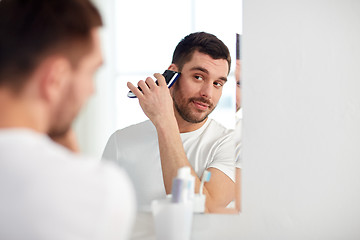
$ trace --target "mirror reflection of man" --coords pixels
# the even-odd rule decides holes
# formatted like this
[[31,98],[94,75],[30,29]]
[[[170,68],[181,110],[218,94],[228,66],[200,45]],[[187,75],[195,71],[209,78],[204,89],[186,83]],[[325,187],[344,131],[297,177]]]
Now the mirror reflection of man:
[[242,159],[241,161],[242,139],[242,117],[241,94],[241,60],[240,56],[241,54],[240,49],[241,35],[236,33],[236,66],[235,71],[236,101],[235,128],[234,132],[235,152],[235,162],[236,160],[235,166],[236,171],[235,175],[236,177],[235,200],[235,208],[237,212],[241,211],[241,181],[242,183],[241,176],[241,165]]
[[236,109],[235,120],[236,118],[235,125],[234,135],[235,145],[235,157],[236,165],[235,163],[236,169],[236,182],[235,201],[236,205],[235,206],[237,210],[237,211],[241,211],[241,168],[242,168],[241,164],[242,160],[241,161],[242,139],[242,119],[241,96],[241,89],[240,74],[241,66],[240,59],[236,59],[236,68],[235,72],[236,88]]
[[172,181],[177,174],[178,169],[185,166],[189,166],[195,178],[195,192],[199,192],[200,179],[205,169],[211,172],[211,180],[205,184],[204,191],[206,198],[206,211],[213,212],[225,206],[234,199],[234,148],[231,131],[208,117],[216,106],[222,94],[223,86],[227,81],[231,60],[228,49],[223,42],[213,35],[205,32],[197,32],[189,35],[182,39],[174,51],[172,63],[168,69],[182,73],[169,92],[162,74],[153,74],[160,84],[158,86],[151,77],[137,83],[142,91],[129,82],[128,87],[136,95],[143,110],[150,120],[125,128],[114,133],[110,138],[105,149],[103,157],[114,160],[127,169],[135,184],[137,191],[140,207],[149,206],[151,200],[164,197],[171,193]]
[[0,239],[125,239],[129,237],[135,214],[135,195],[128,177],[123,171],[111,163],[83,157],[54,142],[48,135],[58,139],[72,138],[71,124],[81,107],[93,92],[93,76],[102,63],[99,32],[102,22],[99,12],[89,0],[36,0],[32,1],[14,0],[0,0],[0,193]]
[[242,120],[241,96],[241,83],[240,76],[241,64],[240,59],[236,59],[236,69],[235,73],[236,85],[236,109],[235,120],[236,118],[235,125],[235,131],[236,149],[237,147],[236,154],[237,154],[236,159],[237,162],[240,169],[240,156],[241,150],[240,152],[241,146]]

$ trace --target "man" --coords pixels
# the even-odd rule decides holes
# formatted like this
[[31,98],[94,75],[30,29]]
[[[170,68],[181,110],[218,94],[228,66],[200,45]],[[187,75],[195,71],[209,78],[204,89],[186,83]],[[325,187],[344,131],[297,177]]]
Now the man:
[[236,67],[235,71],[236,89],[236,112],[235,117],[236,121],[234,134],[235,138],[235,150],[236,156],[235,158],[236,162],[236,166],[237,168],[241,168],[241,159],[242,137],[242,118],[241,97],[241,69],[240,48],[240,33],[235,36],[237,37],[236,56]]
[[153,74],[160,84],[158,86],[151,77],[137,83],[142,91],[129,82],[128,87],[136,95],[143,110],[150,120],[115,132],[110,138],[104,151],[103,156],[109,159],[113,159],[126,169],[134,182],[140,207],[146,209],[153,199],[165,197],[165,194],[171,194],[172,180],[177,174],[177,170],[184,166],[190,166],[195,177],[195,191],[199,192],[200,179],[205,169],[211,172],[211,180],[205,184],[204,191],[206,198],[206,211],[213,212],[225,207],[234,197],[234,148],[231,132],[213,120],[208,119],[208,115],[214,110],[222,94],[222,87],[226,83],[231,61],[228,49],[223,42],[214,35],[202,32],[198,32],[186,36],[177,46],[174,52],[172,63],[168,69],[182,73],[169,92],[162,74]]
[[235,79],[236,81],[236,116],[235,114],[236,121],[234,133],[235,148],[236,172],[236,177],[235,206],[236,211],[241,211],[241,164],[242,136],[242,119],[241,96],[241,84],[240,80],[241,76],[240,47],[240,34],[237,34],[236,59]]
[[128,239],[134,219],[135,207],[135,195],[128,177],[123,171],[109,163],[83,157],[52,141],[48,135],[58,140],[73,136],[70,130],[71,124],[81,107],[93,91],[93,75],[102,62],[99,33],[102,21],[98,11],[89,0],[0,0],[0,192],[0,239]]

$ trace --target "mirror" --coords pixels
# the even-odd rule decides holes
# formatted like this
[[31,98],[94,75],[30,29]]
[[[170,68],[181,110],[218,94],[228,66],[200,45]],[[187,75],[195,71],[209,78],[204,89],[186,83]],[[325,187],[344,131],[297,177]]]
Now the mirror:
[[[180,40],[191,32],[204,31],[214,34],[228,46],[234,60],[236,42],[233,34],[241,32],[241,1],[233,0],[225,0],[220,4],[209,4],[206,0],[176,1],[159,0],[148,2],[143,0],[126,3],[117,0],[112,7],[114,20],[108,23],[114,24],[111,28],[114,33],[112,58],[115,62],[116,92],[116,109],[118,109],[116,128],[119,129],[147,119],[139,106],[138,102],[126,97],[128,90],[126,86],[127,80],[136,83],[141,79],[151,75],[155,72],[161,72],[170,65],[173,51]],[[234,124],[233,118],[227,116],[233,115],[234,94],[233,86],[227,85],[223,92],[222,98],[212,116],[222,122],[226,127],[233,128]],[[234,78],[235,61],[233,60],[229,77]],[[123,112],[131,112],[131,117],[121,117]],[[138,5],[142,5],[140,10]]]
[[[105,19],[104,37],[105,41],[104,47],[105,53],[105,72],[98,75],[106,76],[107,80],[115,78],[115,83],[99,83],[99,85],[107,84],[107,92],[112,92],[108,98],[103,104],[110,112],[116,109],[117,113],[108,114],[109,118],[115,120],[106,126],[106,137],[102,136],[101,153],[110,135],[116,130],[148,119],[139,106],[138,101],[127,97],[128,89],[126,85],[127,80],[135,83],[139,80],[151,75],[155,72],[162,72],[170,65],[173,51],[178,42],[185,36],[192,32],[205,31],[214,34],[227,45],[232,56],[232,66],[228,77],[230,82],[234,82],[235,59],[234,54],[236,45],[234,36],[235,32],[241,32],[241,1],[227,0],[223,1],[221,5],[210,4],[204,0],[194,0],[183,2],[168,1],[162,0],[150,1],[136,1],[126,2],[117,1],[97,2]],[[210,116],[222,123],[229,128],[234,128],[235,121],[234,119],[235,97],[234,84],[226,84],[220,101],[216,109]],[[114,105],[110,107],[109,103]]]

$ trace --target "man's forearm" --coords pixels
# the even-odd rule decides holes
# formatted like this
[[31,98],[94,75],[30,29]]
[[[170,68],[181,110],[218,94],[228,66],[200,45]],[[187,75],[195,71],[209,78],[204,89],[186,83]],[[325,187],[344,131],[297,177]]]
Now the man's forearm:
[[[191,168],[192,175],[195,177],[195,192],[198,193],[200,187],[201,181],[190,164],[184,150],[177,125],[173,123],[162,126],[157,126],[158,137],[160,154],[164,185],[167,194],[170,194],[172,189],[172,181],[177,175],[177,170],[182,167],[187,166]],[[215,209],[219,209],[219,207],[224,207],[230,202],[233,197],[234,186],[232,180],[223,174],[220,170],[212,169],[211,172],[213,173],[214,177],[212,182],[206,183],[203,189],[203,193],[206,197],[206,211],[211,212]]]
[[[164,184],[165,188],[167,194],[171,193],[172,185],[172,181],[177,175],[177,170],[182,167],[188,166],[192,169],[192,168],[188,160],[183,147],[177,124],[175,118],[173,122],[157,126],[156,126],[158,137],[160,156],[163,175]],[[197,178],[196,174],[194,175],[193,169],[191,173]]]

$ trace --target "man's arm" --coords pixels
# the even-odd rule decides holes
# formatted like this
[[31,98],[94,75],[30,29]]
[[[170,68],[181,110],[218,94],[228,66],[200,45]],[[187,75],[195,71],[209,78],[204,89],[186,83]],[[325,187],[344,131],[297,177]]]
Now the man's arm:
[[[137,84],[142,90],[142,92],[132,84],[128,82],[128,87],[137,97],[144,112],[153,123],[157,131],[163,178],[165,189],[167,194],[171,193],[172,185],[172,180],[176,177],[178,169],[182,167],[187,166],[191,168],[192,174],[195,178],[195,192],[199,192],[200,180],[192,168],[188,160],[184,150],[173,108],[173,102],[163,76],[160,74],[153,74],[158,79],[159,85],[158,87],[151,78],[147,78],[146,81],[141,81]],[[234,183],[226,174],[215,168],[208,168],[211,173],[211,180],[204,185],[203,193],[205,194],[207,199],[206,204],[206,210],[211,212],[220,207],[225,207],[234,197]]]

